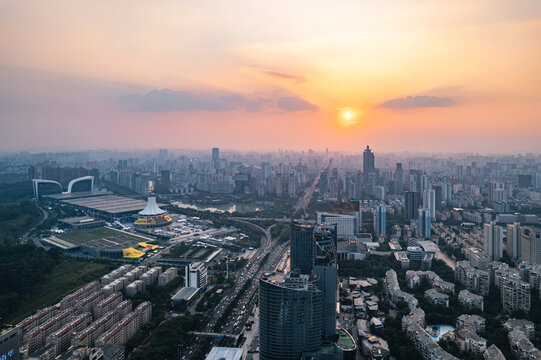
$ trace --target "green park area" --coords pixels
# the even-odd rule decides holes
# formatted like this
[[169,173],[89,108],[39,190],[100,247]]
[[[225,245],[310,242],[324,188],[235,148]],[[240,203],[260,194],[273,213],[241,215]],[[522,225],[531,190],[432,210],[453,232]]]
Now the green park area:
[[17,239],[36,224],[40,220],[41,216],[40,212],[33,202],[27,201],[23,201],[18,204],[0,204],[0,246],[16,245]]
[[63,297],[90,282],[96,280],[116,267],[114,264],[85,261],[71,258],[54,249],[48,251],[28,245],[6,248],[0,256],[1,263],[0,270],[3,274],[3,280],[0,284],[0,316],[7,322],[15,323],[39,309],[56,303]]

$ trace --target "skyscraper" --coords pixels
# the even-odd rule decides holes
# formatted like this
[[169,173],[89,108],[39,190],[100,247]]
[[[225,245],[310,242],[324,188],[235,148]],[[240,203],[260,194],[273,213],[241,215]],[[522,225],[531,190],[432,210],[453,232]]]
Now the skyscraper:
[[436,203],[436,197],[435,190],[429,189],[431,190],[428,189],[424,190],[423,199],[423,207],[429,210],[430,211],[430,215],[432,219],[435,219]]
[[442,207],[443,195],[443,189],[442,185],[436,185],[432,187],[435,192],[435,207],[436,211],[441,211]]
[[370,149],[368,145],[367,146],[363,153],[363,174],[368,174],[374,172],[375,168],[375,156],[371,149]]
[[419,202],[419,193],[416,191],[406,191],[405,194],[405,202],[404,217],[406,221],[409,221],[417,219],[418,214]]
[[418,185],[418,190],[421,195],[424,195],[424,191],[428,189],[429,189],[429,184],[428,177],[426,174],[422,174],[421,176],[420,174]]
[[259,323],[260,345],[260,360],[296,360],[300,358],[303,352],[316,351],[321,348],[322,336],[322,293],[315,284],[320,278],[316,275],[302,275],[291,273],[286,276],[281,275],[265,274],[259,280]]
[[484,239],[483,244],[484,250],[488,257],[492,260],[498,261],[503,255],[503,227],[499,226],[494,222],[488,224],[484,224],[483,233]]
[[375,222],[374,220],[376,236],[377,235],[386,235],[386,208],[384,204],[381,204],[377,206],[376,211]]
[[212,150],[211,161],[215,169],[219,167],[219,148],[212,148]]
[[520,231],[521,243],[521,250],[522,260],[528,262],[533,265],[541,265],[541,229],[537,227],[527,226],[523,226]]
[[402,194],[404,191],[404,177],[402,163],[397,163],[395,172],[394,176],[395,182],[395,190],[396,194]]
[[315,255],[315,248],[313,236],[314,225],[295,223],[291,224],[290,237],[291,242],[290,245],[290,254],[291,270],[299,270],[301,274],[310,274],[313,268]]
[[516,222],[513,224],[507,224],[506,248],[507,255],[516,260],[520,260],[521,256],[521,240],[520,223]]
[[318,289],[322,292],[322,336],[327,337],[335,336],[336,330],[336,313],[337,291],[338,278],[337,276],[336,253],[337,234],[336,225],[320,225],[315,228],[314,233],[314,237],[316,248],[315,264],[312,272],[320,277],[317,282]]
[[374,186],[376,185],[375,158],[374,154],[368,146],[367,146],[363,153],[363,192],[366,194],[373,195]]
[[425,208],[420,208],[418,211],[418,219],[419,225],[418,229],[419,231],[419,235],[425,239],[430,238],[431,232],[431,219],[430,210]]

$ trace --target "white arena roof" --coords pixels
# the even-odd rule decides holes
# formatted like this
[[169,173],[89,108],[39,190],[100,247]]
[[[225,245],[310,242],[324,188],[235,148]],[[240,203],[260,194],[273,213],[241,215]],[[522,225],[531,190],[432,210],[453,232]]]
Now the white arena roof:
[[134,213],[142,210],[147,206],[147,201],[114,195],[106,195],[104,196],[92,197],[73,199],[63,200],[62,203],[68,204],[108,213],[114,214],[132,212]]
[[156,198],[154,197],[149,197],[147,203],[145,207],[142,211],[139,212],[139,215],[146,216],[152,216],[161,215],[165,213],[165,211],[159,208],[157,204],[156,203]]

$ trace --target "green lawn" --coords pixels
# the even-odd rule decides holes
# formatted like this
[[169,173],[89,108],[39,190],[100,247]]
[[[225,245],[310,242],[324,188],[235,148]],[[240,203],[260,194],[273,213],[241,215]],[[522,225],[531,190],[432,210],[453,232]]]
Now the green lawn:
[[105,227],[101,227],[99,228],[83,229],[79,230],[69,231],[62,234],[58,234],[57,236],[62,239],[74,244],[77,245],[93,240],[103,238],[121,236],[130,236],[135,238],[137,240],[141,241],[145,240],[141,237],[130,234],[125,233],[117,230]]
[[47,274],[44,281],[39,285],[34,287],[31,293],[24,297],[16,308],[5,320],[8,322],[16,323],[39,309],[56,303],[63,297],[90,282],[99,278],[112,270],[116,266],[104,264],[68,259],[55,266],[51,273]]
[[41,219],[37,216],[27,215],[22,215],[14,219],[0,221],[0,246],[16,245],[18,237],[22,235],[36,223]]

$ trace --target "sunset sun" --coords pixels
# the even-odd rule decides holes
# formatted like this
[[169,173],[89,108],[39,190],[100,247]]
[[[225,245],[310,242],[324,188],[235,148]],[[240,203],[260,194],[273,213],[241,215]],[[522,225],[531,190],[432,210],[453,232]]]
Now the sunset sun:
[[355,110],[355,111],[350,108],[343,108],[340,112],[339,118],[339,122],[342,127],[347,127],[355,125],[359,123],[360,113],[359,111]]

